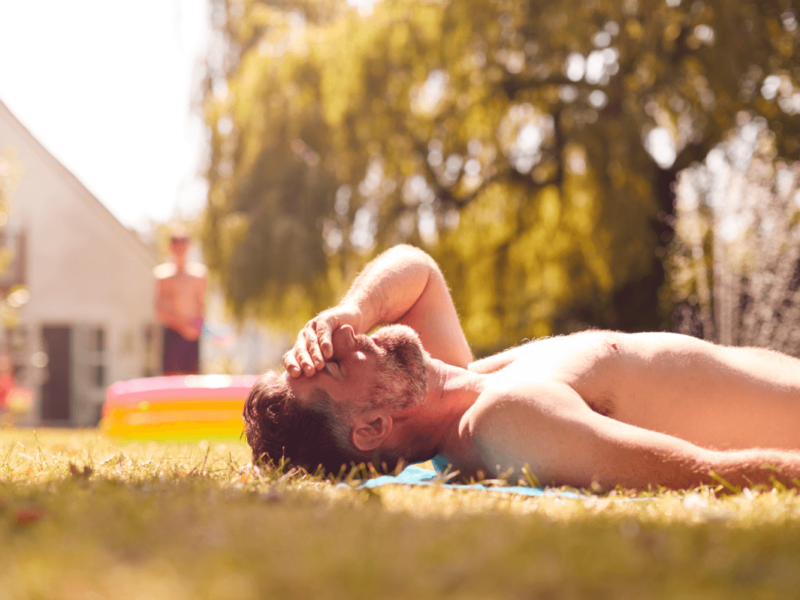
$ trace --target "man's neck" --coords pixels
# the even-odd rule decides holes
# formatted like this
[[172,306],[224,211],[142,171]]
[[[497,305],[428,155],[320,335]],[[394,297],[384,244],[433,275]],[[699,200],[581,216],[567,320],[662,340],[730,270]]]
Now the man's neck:
[[424,403],[410,409],[395,417],[395,442],[398,446],[411,448],[415,454],[431,457],[448,449],[461,446],[460,424],[465,413],[474,403],[482,391],[485,384],[486,376],[444,363],[435,359],[429,359],[427,366],[427,390]]

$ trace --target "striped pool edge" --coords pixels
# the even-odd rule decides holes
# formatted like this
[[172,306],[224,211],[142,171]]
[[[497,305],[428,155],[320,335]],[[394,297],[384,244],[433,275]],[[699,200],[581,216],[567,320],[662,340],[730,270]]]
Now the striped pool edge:
[[107,392],[100,428],[104,433],[117,438],[144,440],[238,439],[243,431],[242,412],[246,398],[257,376],[192,375],[181,376],[144,378],[114,383]]

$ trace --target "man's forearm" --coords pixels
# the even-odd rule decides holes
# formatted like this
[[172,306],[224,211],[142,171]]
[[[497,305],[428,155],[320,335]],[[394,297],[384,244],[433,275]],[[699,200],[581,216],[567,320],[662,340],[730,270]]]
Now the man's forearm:
[[588,471],[584,471],[581,477],[553,478],[557,483],[585,487],[595,480],[605,487],[611,488],[617,485],[632,488],[645,488],[649,485],[662,486],[671,489],[685,489],[700,485],[723,485],[732,491],[737,488],[745,488],[757,485],[771,485],[776,481],[787,486],[795,486],[800,479],[800,453],[766,449],[719,451],[697,448],[695,453],[674,453],[652,452],[645,448],[634,449],[636,457],[621,463],[609,460],[593,475]]
[[[727,484],[735,488],[773,484],[773,478],[788,487],[800,478],[800,452],[766,449],[716,450],[694,444],[683,439],[602,416],[590,410],[581,396],[563,383],[553,387],[541,386],[535,389],[537,398],[552,409],[552,413],[539,410],[515,415],[506,408],[496,411],[495,419],[504,429],[512,432],[534,430],[527,445],[514,448],[505,455],[489,456],[493,462],[518,469],[527,461],[542,481],[584,487],[596,481],[606,488],[622,485],[629,488],[645,488],[649,485],[680,489],[703,485]],[[566,454],[556,449],[563,447],[574,448],[574,453]],[[526,459],[513,462],[506,458],[509,454],[513,457]]]
[[743,450],[716,452],[714,459],[710,465],[710,471],[733,486],[742,488],[758,484],[771,485],[775,480],[787,486],[794,486],[800,479],[800,453],[766,449]]
[[397,246],[386,252],[369,264],[356,280],[344,300],[359,307],[362,316],[360,333],[365,333],[375,325],[397,323],[409,326],[416,331],[424,348],[432,357],[448,364],[465,368],[472,362],[473,357],[459,322],[458,316],[444,277],[435,261],[421,250],[408,246]]
[[186,328],[190,326],[189,322],[186,318],[174,311],[167,310],[162,308],[156,308],[156,319],[163,325],[181,333],[183,333]]
[[350,325],[357,334],[365,334],[379,324],[403,324],[416,332],[423,347],[432,357],[448,364],[465,368],[472,362],[472,354],[459,322],[457,313],[442,273],[432,258],[422,251],[411,246],[401,245],[388,250],[368,264],[355,280],[347,293],[338,306],[325,310],[307,323],[298,335],[294,348],[284,355],[282,362],[293,378],[302,375],[313,376],[333,354],[332,335],[337,328]]
[[423,293],[431,276],[440,273],[436,264],[427,254],[411,246],[401,245],[388,250],[369,263],[354,281],[350,289],[340,303],[353,305],[360,311],[362,320],[359,333],[365,333],[378,324],[398,322],[408,312]]

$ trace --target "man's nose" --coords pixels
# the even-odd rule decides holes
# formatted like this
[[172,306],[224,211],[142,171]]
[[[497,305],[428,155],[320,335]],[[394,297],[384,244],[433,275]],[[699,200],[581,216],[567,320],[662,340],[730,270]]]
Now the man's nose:
[[341,358],[348,353],[355,349],[356,343],[355,333],[351,325],[343,325],[334,331],[332,335],[333,355],[334,358]]

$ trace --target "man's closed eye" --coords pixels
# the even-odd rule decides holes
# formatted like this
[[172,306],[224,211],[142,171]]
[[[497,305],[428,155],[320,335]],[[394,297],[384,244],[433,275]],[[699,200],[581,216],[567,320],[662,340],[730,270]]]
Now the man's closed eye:
[[324,369],[329,375],[335,379],[343,379],[346,375],[345,369],[339,362],[332,360],[328,360],[325,365]]

